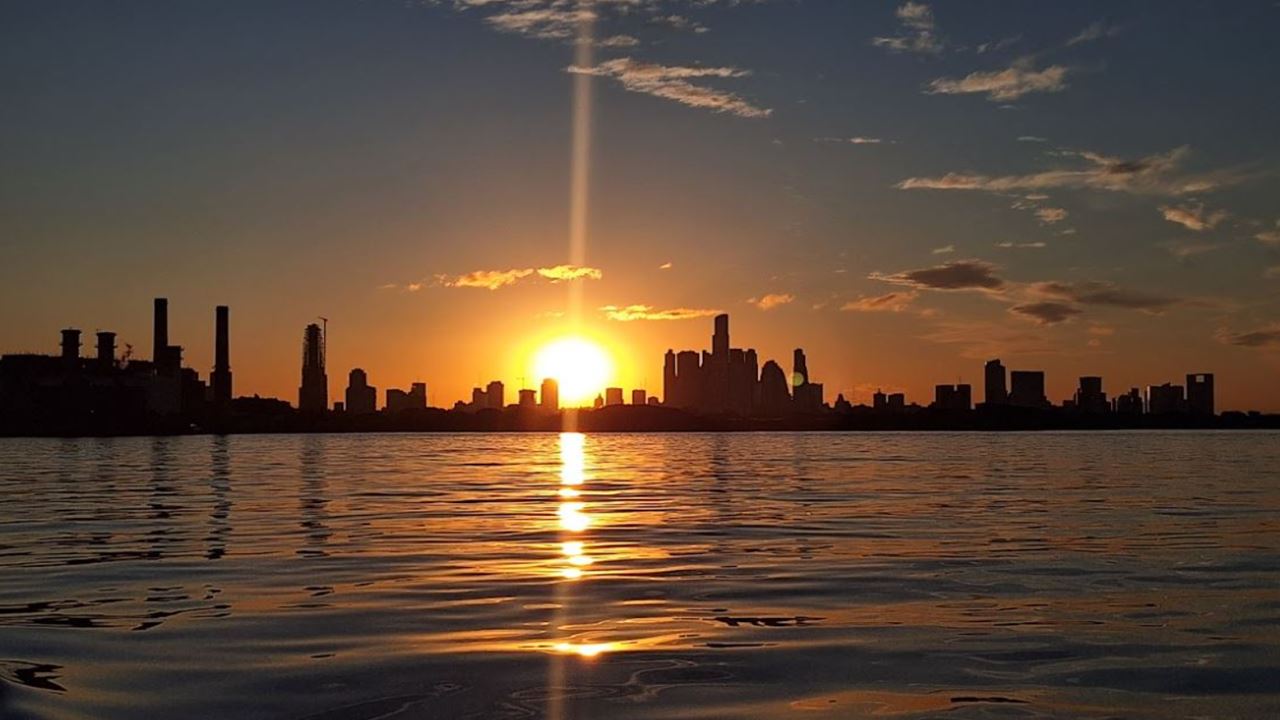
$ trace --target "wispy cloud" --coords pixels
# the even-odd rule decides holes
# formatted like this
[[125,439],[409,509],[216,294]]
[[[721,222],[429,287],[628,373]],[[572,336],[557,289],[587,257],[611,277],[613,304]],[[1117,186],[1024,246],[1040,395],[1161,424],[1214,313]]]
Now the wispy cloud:
[[1097,40],[1108,37],[1113,37],[1119,34],[1121,28],[1099,21],[1091,24],[1086,27],[1079,33],[1067,40],[1066,45],[1068,47]]
[[600,307],[608,319],[622,322],[643,321],[672,321],[702,318],[720,314],[722,310],[712,309],[676,308],[672,309],[657,309],[647,305],[612,306],[611,305]]
[[1177,259],[1182,260],[1211,252],[1221,248],[1222,245],[1215,243],[1196,243],[1170,242],[1163,245],[1164,249]]
[[630,58],[616,58],[590,67],[570,66],[567,72],[615,79],[627,90],[673,101],[692,107],[749,118],[761,118],[770,116],[773,110],[755,105],[734,93],[696,84],[690,80],[742,78],[751,75],[750,71],[729,67],[671,66],[641,61]]
[[1027,135],[1017,137],[1017,142],[1040,143],[1047,143],[1048,139],[1043,137]]
[[932,249],[931,254],[935,255],[950,254],[955,252],[955,246],[952,244]]
[[1072,282],[1051,281],[1032,284],[1032,292],[1046,296],[1069,300],[1080,304],[1106,306],[1149,311],[1153,312],[1165,309],[1180,302],[1180,298],[1121,288],[1111,283],[1094,281]]
[[909,52],[927,54],[936,54],[941,52],[945,45],[944,41],[937,35],[935,21],[932,9],[929,5],[908,0],[896,9],[895,14],[901,27],[900,34],[893,36],[872,38],[872,44],[896,52]]
[[869,278],[920,289],[951,291],[964,290],[999,290],[1006,282],[995,274],[997,266],[980,260],[956,260],[936,266],[905,271],[888,275],[873,272]]
[[840,310],[850,312],[900,312],[909,308],[918,295],[914,290],[904,292],[894,292],[872,297],[863,296],[843,304]]
[[794,295],[787,293],[770,293],[757,298],[752,298],[747,301],[762,310],[770,310],[783,305],[790,304],[796,299]]
[[865,145],[896,144],[897,140],[886,139],[877,137],[859,136],[851,137],[832,137],[816,138],[817,142],[840,144]]
[[556,282],[583,279],[601,280],[603,272],[596,268],[567,265],[540,268],[519,268],[503,270],[478,270],[455,276],[445,275],[437,275],[435,279],[439,285],[452,288],[476,288],[494,290],[509,286],[535,275]]
[[1193,205],[1186,204],[1177,206],[1161,206],[1159,210],[1165,220],[1181,225],[1192,231],[1201,232],[1213,228],[1228,217],[1228,213],[1221,210],[1207,213],[1203,204]]
[[1181,166],[1190,154],[1190,147],[1182,146],[1169,151],[1133,160],[1127,160],[1088,151],[1060,151],[1057,155],[1083,162],[1083,167],[1058,168],[1030,174],[997,176],[951,172],[939,177],[912,177],[897,183],[898,189],[965,190],[1003,193],[1055,189],[1084,189],[1141,194],[1177,196],[1190,193],[1209,192],[1244,181],[1245,175],[1234,171],[1219,171],[1195,174],[1182,172]]
[[1280,324],[1272,324],[1265,327],[1250,331],[1236,332],[1225,329],[1220,330],[1217,335],[1220,341],[1227,344],[1243,347],[1258,348],[1272,346],[1280,346]]
[[1041,241],[1017,243],[1011,241],[995,242],[995,247],[1006,249],[1041,249],[1047,247],[1047,243]]
[[1083,312],[1080,308],[1067,303],[1051,301],[1041,301],[1015,305],[1010,308],[1010,312],[1029,318],[1042,325],[1053,325],[1067,321]]
[[1280,219],[1275,222],[1275,228],[1270,230],[1266,230],[1258,233],[1254,236],[1258,241],[1268,245],[1280,246]]
[[1055,224],[1066,219],[1068,213],[1065,209],[1053,207],[1043,207],[1035,210],[1035,214],[1042,224],[1049,225]]
[[1069,70],[1065,66],[1055,65],[1037,70],[1029,58],[1023,58],[1016,61],[1008,68],[996,71],[971,73],[962,78],[939,78],[928,84],[927,94],[986,94],[991,101],[1008,102],[1032,93],[1054,93],[1067,89],[1065,80]]
[[660,265],[657,269],[663,270],[667,270],[673,268],[673,263],[669,261]]

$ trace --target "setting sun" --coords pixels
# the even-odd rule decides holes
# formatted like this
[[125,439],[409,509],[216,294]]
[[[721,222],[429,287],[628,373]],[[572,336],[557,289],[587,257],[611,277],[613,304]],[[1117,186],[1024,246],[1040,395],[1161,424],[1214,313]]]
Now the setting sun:
[[599,344],[580,337],[569,337],[552,341],[538,350],[533,359],[533,376],[539,381],[545,378],[553,378],[558,382],[561,404],[566,407],[589,405],[611,380],[614,370],[613,362],[608,352]]

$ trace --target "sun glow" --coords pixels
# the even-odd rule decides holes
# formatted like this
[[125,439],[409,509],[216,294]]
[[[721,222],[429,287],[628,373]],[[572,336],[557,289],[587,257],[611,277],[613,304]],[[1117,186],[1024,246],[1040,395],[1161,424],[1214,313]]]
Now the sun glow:
[[614,370],[612,358],[602,346],[590,340],[579,337],[567,337],[550,342],[538,350],[533,359],[533,376],[539,381],[545,378],[554,378],[559,386],[560,402],[563,407],[576,407],[590,405],[597,394],[601,393],[612,378]]

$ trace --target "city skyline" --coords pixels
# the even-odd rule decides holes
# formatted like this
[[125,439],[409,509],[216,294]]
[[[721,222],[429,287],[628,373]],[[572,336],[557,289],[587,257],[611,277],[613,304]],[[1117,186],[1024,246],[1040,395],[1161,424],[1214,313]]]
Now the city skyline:
[[[1103,376],[1114,390],[1182,380],[1187,372],[1215,373],[1219,407],[1280,411],[1280,220],[1276,208],[1280,105],[1272,92],[1280,65],[1271,35],[1280,12],[1272,3],[1074,3],[1068,6],[678,2],[591,5],[592,35],[584,44],[562,2],[280,3],[193,8],[139,1],[128,11],[60,1],[10,4],[0,11],[0,36],[7,50],[0,229],[0,353],[55,352],[48,328],[109,329],[135,348],[145,347],[149,323],[135,311],[157,294],[172,298],[187,358],[204,376],[216,361],[207,307],[243,308],[231,328],[237,348],[255,348],[253,363],[234,363],[237,390],[293,400],[297,392],[297,332],[322,314],[330,320],[330,394],[349,368],[362,367],[379,388],[429,381],[432,397],[467,400],[473,386],[500,378],[514,396],[538,349],[556,337],[585,336],[615,356],[614,385],[662,395],[659,356],[668,348],[702,347],[705,320],[727,311],[761,356],[787,365],[795,345],[804,346],[829,395],[869,404],[876,389],[929,399],[940,382],[980,385],[985,360],[1045,370],[1050,398],[1070,398],[1080,376]],[[583,87],[592,122],[578,124],[574,102]]]

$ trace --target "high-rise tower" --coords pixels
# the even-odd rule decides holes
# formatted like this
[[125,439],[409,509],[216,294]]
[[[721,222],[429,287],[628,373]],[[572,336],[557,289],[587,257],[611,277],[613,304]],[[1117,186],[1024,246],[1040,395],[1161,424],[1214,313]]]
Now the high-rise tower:
[[307,326],[304,332],[302,359],[302,381],[299,392],[299,409],[305,412],[322,412],[328,409],[327,377],[325,369],[325,338],[320,326],[313,323]]
[[154,298],[153,334],[153,352],[152,359],[157,368],[165,363],[168,352],[168,306],[166,298]]
[[1008,404],[1007,378],[1006,369],[998,358],[987,362],[984,367],[984,403],[989,406]]

